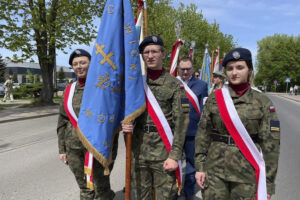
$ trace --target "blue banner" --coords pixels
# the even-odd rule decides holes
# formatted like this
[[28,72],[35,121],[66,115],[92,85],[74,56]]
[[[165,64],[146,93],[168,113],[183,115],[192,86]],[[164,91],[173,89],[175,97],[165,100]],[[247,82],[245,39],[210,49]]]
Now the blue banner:
[[145,107],[145,100],[138,47],[138,41],[130,0],[108,0],[104,9],[98,34],[93,50],[92,56],[84,91],[78,122],[78,135],[84,145],[105,168],[107,169],[111,161],[111,153],[114,135],[119,132],[120,124],[122,120],[127,122],[132,121],[144,111]]
[[210,90],[211,86],[211,74],[210,70],[211,58],[209,54],[208,50],[206,47],[203,59],[203,62],[200,75],[202,81],[203,81],[207,82],[208,86],[208,91]]

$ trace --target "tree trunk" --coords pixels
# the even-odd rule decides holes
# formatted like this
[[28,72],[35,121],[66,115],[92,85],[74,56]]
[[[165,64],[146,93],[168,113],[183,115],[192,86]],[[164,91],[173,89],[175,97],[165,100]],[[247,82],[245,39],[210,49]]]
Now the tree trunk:
[[[40,60],[41,75],[42,73],[43,83],[43,87],[41,97],[42,102],[48,104],[53,104],[53,73],[54,63],[46,59],[42,59]],[[42,60],[42,63],[41,61]]]

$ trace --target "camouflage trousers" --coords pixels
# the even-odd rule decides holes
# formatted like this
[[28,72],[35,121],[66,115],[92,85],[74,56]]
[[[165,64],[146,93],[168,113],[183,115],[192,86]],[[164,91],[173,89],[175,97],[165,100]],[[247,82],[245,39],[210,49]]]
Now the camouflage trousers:
[[[104,169],[100,163],[94,159],[93,166],[93,173],[94,191],[91,190],[87,188],[86,183],[86,176],[84,173],[84,163],[86,150],[83,148],[81,149],[67,149],[67,152],[66,152],[68,164],[75,177],[75,178],[80,189],[80,200],[111,200],[113,199],[115,195],[113,191],[111,190],[110,183],[109,175],[107,176],[104,175]],[[110,168],[110,172],[112,170],[113,166],[113,164],[111,164]]]
[[163,169],[163,165],[164,161],[153,161],[137,160],[132,161],[132,185],[134,192],[136,200],[152,200],[153,190],[155,190],[156,200],[172,200],[175,195],[177,190],[176,183],[175,173],[166,171]]
[[203,200],[254,200],[256,195],[256,184],[250,183],[244,183],[232,182],[226,181],[219,177],[214,175],[207,174],[205,182],[205,188],[206,189],[202,190],[202,194]]

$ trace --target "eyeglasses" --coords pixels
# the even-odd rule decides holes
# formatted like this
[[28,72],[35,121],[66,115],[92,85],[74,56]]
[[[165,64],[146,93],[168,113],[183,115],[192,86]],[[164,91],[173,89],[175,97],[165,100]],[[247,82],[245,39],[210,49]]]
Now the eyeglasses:
[[152,55],[156,55],[162,51],[158,50],[151,50],[149,51],[144,51],[143,54],[145,56],[149,56],[151,52]]
[[83,66],[87,64],[89,62],[85,61],[79,61],[78,63],[76,62],[77,63],[72,63],[72,67],[74,67],[78,65]]
[[180,69],[182,72],[185,71],[189,71],[193,68],[180,68]]

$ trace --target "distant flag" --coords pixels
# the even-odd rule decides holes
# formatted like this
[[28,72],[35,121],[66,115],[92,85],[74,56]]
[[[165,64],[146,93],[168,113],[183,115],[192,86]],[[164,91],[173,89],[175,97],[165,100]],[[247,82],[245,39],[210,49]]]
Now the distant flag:
[[216,53],[214,61],[214,64],[213,67],[214,65],[213,72],[219,72],[219,47],[216,51]]
[[194,49],[192,48],[190,48],[189,59],[190,57],[193,61],[194,55]]
[[144,111],[145,107],[145,97],[143,87],[143,82],[140,65],[140,59],[138,49],[138,40],[131,8],[130,0],[108,0],[104,9],[98,34],[94,47],[91,60],[79,115],[77,131],[79,137],[83,144],[92,155],[96,159],[103,165],[105,174],[109,174],[109,166],[113,160],[111,154],[114,135],[118,133],[121,121],[132,121]]
[[201,80],[207,82],[208,86],[208,91],[210,90],[211,86],[211,75],[210,70],[211,58],[208,51],[208,48],[206,47],[204,55],[203,60],[200,76]]
[[220,62],[219,67],[219,71],[222,72],[223,72],[223,68],[222,63],[223,63],[223,59],[221,59]]
[[[144,37],[144,33],[143,29],[144,31],[143,20],[144,20],[143,17],[143,11],[141,9],[143,5],[143,1],[142,0],[138,0],[138,2],[140,5],[137,12],[137,17],[135,23],[136,30],[138,37],[139,44],[143,41]],[[140,56],[140,61],[142,69],[142,74],[143,74],[147,73],[145,71],[145,66],[144,62],[142,58],[142,54],[138,55]]]
[[181,45],[183,45],[183,41],[179,39],[174,43],[174,44],[172,48],[171,56],[170,69],[170,75],[171,73],[174,77],[175,76],[177,75],[177,71],[176,68],[178,63],[178,59]]

